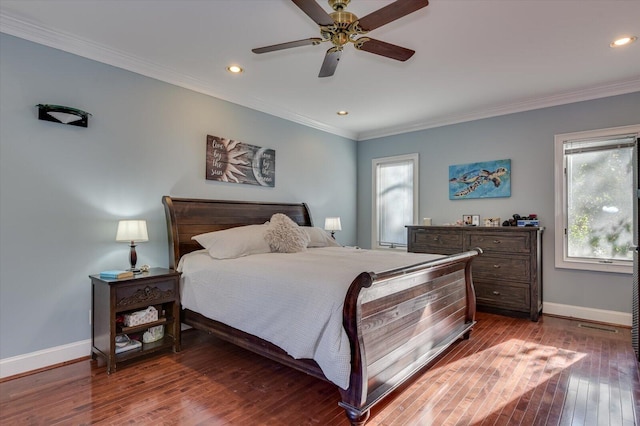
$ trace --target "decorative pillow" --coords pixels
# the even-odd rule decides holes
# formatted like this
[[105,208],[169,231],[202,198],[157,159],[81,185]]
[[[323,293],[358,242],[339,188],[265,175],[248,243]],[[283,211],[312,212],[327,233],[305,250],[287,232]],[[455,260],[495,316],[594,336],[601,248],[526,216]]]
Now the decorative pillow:
[[218,259],[230,259],[254,254],[267,253],[271,251],[269,245],[265,239],[265,235],[268,225],[264,224],[258,225],[250,225],[231,228],[193,236],[192,239],[196,241],[207,250],[212,257]]
[[273,252],[290,253],[300,252],[306,250],[308,244],[310,239],[308,234],[301,228],[294,221],[284,214],[280,213],[276,213],[271,218],[266,231],[264,237]]
[[312,248],[323,247],[337,247],[341,246],[337,241],[330,236],[326,231],[319,227],[305,227],[307,226],[301,228],[309,235],[310,241],[306,247]]

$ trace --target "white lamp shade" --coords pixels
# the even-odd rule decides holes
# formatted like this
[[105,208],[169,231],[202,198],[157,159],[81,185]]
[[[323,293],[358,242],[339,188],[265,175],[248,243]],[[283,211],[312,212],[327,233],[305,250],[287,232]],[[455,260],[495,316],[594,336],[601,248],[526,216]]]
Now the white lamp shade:
[[341,231],[341,224],[340,217],[326,217],[325,222],[324,229],[328,231]]
[[144,242],[148,241],[148,235],[146,221],[144,220],[123,220],[119,221],[116,238],[116,242]]

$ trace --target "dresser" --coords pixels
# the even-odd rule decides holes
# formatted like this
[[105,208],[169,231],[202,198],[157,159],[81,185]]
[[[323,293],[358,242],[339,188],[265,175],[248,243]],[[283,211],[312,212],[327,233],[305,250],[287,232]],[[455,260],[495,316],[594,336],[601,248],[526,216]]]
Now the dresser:
[[447,226],[408,226],[408,251],[423,253],[452,254],[480,247],[484,253],[473,260],[472,271],[478,310],[513,316],[527,317],[533,321],[537,321],[542,309],[542,247],[541,243],[543,228],[533,227],[469,227]]

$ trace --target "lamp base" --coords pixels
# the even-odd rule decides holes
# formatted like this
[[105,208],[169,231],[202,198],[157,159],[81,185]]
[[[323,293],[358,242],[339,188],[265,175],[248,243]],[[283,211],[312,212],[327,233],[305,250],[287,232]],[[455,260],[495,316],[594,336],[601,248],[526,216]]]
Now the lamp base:
[[137,262],[137,254],[135,249],[136,245],[135,245],[134,241],[131,241],[130,248],[130,263],[131,267],[128,270],[133,272],[135,274],[140,274],[141,270],[140,269],[135,267],[135,266]]

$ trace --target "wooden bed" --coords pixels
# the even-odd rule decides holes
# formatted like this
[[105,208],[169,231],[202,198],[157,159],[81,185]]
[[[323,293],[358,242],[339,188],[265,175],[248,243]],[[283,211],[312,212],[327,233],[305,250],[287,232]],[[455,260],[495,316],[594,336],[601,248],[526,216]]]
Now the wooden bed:
[[[353,425],[363,425],[369,417],[370,409],[401,384],[421,370],[460,338],[468,338],[475,321],[475,297],[471,276],[471,263],[473,258],[483,252],[479,248],[428,262],[379,273],[364,271],[351,281],[344,303],[343,325],[349,339],[351,350],[351,369],[348,389],[338,388],[342,399],[339,403]],[[306,204],[229,201],[177,198],[166,196],[162,200],[167,218],[170,266],[175,270],[182,255],[202,248],[190,237],[204,233],[244,225],[266,223],[274,213],[284,213],[301,226],[314,226]],[[327,380],[316,362],[309,359],[295,359],[275,345],[184,308],[182,320],[185,324],[211,333],[225,340],[321,379]]]

